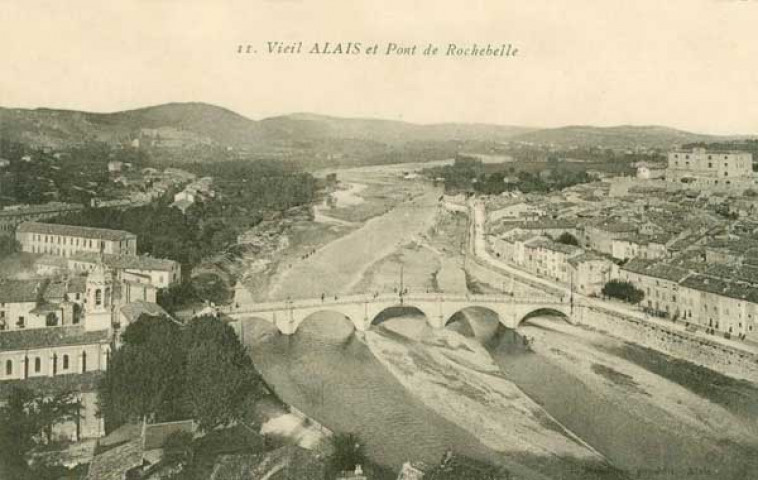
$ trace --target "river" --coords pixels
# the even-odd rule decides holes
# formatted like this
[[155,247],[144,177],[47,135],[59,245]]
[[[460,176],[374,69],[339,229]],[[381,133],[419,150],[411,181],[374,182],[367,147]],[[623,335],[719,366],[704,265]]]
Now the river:
[[[758,432],[755,423],[756,388],[736,381],[728,387],[737,396],[748,396],[741,406],[723,407],[669,380],[688,377],[692,365],[675,363],[662,376],[614,352],[619,342],[567,325],[560,318],[536,317],[517,332],[500,327],[491,328],[471,311],[453,321],[442,337],[436,337],[421,317],[402,311],[366,333],[355,333],[351,322],[335,313],[316,314],[306,321],[294,336],[283,336],[262,320],[245,321],[245,340],[265,378],[284,399],[335,430],[355,432],[364,441],[371,459],[395,469],[408,460],[436,463],[449,447],[462,454],[504,466],[525,478],[576,478],[747,479],[757,470]],[[646,352],[659,362],[667,360],[662,355]],[[524,335],[533,342],[525,347]]]
[[[370,331],[356,334],[351,321],[334,312],[322,312],[307,319],[293,336],[283,336],[264,320],[250,319],[243,321],[244,339],[259,370],[282,398],[332,429],[358,433],[373,461],[396,469],[407,460],[436,464],[447,449],[508,468],[521,478],[600,479],[635,478],[671,480],[688,479],[758,479],[758,387],[664,355],[552,317],[532,317],[515,331],[503,328],[491,312],[468,309],[455,316],[445,330],[435,331],[414,311],[388,311]],[[437,192],[427,191],[333,242],[281,274],[269,298],[303,297],[346,292],[356,289],[381,290],[388,277],[395,277],[401,262],[405,267],[405,279],[412,290],[429,288],[430,269],[413,265],[434,263],[427,257],[435,248],[403,248],[428,232],[436,217]]]

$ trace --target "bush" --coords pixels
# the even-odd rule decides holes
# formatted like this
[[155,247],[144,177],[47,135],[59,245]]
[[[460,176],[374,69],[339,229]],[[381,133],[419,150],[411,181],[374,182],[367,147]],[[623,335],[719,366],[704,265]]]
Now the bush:
[[605,284],[602,290],[603,295],[607,297],[619,299],[632,304],[637,304],[643,300],[644,296],[644,292],[633,285],[632,283],[618,280],[611,280]]
[[333,450],[330,459],[330,469],[335,473],[346,471],[354,470],[357,465],[365,465],[367,460],[364,450],[356,434],[351,433],[336,433],[331,439],[331,443]]
[[557,241],[562,244],[575,246],[579,246],[579,242],[576,237],[571,234],[567,232],[563,232],[559,237]]

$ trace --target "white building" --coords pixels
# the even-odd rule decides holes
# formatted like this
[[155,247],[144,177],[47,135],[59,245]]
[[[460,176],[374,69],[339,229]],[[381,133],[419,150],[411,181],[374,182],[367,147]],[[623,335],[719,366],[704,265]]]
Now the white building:
[[742,186],[753,183],[752,154],[736,151],[708,151],[702,148],[695,148],[690,151],[677,150],[669,153],[666,174],[666,181],[699,186],[715,187],[731,185],[733,184]]
[[78,253],[68,258],[68,269],[77,272],[88,272],[93,270],[98,263],[102,261],[114,271],[116,278],[120,280],[124,273],[143,275],[149,279],[149,283],[159,289],[170,287],[181,282],[181,265],[173,260],[161,259],[143,255],[102,255],[91,253]]
[[24,252],[39,253],[69,257],[80,252],[135,255],[137,247],[137,236],[126,231],[35,222],[24,222],[16,230],[16,238]]

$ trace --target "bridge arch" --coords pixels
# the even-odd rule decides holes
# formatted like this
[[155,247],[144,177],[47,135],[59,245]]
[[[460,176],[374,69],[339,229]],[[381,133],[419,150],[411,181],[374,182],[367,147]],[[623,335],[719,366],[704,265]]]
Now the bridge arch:
[[367,328],[379,325],[389,319],[405,314],[411,314],[422,315],[425,319],[425,323],[431,323],[432,319],[431,312],[427,311],[423,308],[412,304],[397,303],[397,304],[383,306],[375,311],[369,313],[367,317]]
[[341,333],[347,336],[351,334],[356,330],[363,327],[357,323],[353,316],[339,309],[326,307],[305,312],[298,318],[293,320],[293,333],[303,329],[304,327],[310,330],[310,326],[318,322],[327,322],[334,323],[336,318],[338,321],[337,323],[342,325],[342,328],[338,327],[331,333],[339,334]]
[[500,325],[504,323],[500,312],[487,306],[475,305],[466,306],[457,310],[445,320],[444,327],[452,327],[456,322],[460,322],[459,326],[456,330],[463,335],[483,340],[491,338],[495,335]]
[[248,346],[256,344],[266,337],[278,335],[282,333],[273,322],[263,316],[255,315],[251,315],[231,320],[230,324],[237,334],[242,344]]
[[567,323],[571,323],[571,310],[569,306],[562,306],[557,305],[553,306],[547,306],[532,308],[525,312],[520,313],[514,326],[516,329],[524,323],[529,321],[529,319],[544,315],[554,316],[562,319]]

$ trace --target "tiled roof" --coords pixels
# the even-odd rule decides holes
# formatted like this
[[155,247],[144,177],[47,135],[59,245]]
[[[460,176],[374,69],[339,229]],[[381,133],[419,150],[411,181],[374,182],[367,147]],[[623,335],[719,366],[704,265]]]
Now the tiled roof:
[[[142,255],[122,255],[104,254],[102,257],[105,264],[112,268],[119,269],[159,270],[168,271],[177,266],[177,262],[167,259],[163,259]],[[99,263],[101,255],[93,252],[80,252],[70,257],[70,260],[75,261],[91,263]]]
[[576,254],[583,251],[580,247],[555,242],[546,238],[537,238],[527,243],[527,245],[531,247],[536,247],[558,252],[569,255]]
[[7,209],[0,211],[0,217],[8,217],[40,214],[61,212],[82,210],[84,207],[81,205],[74,204],[50,203],[48,204],[32,205],[21,208]]
[[82,325],[71,326],[53,327],[15,330],[0,332],[0,351],[12,351],[27,350],[59,346],[88,345],[109,342],[109,330],[86,331]]
[[21,379],[7,380],[0,382],[0,401],[7,398],[15,386],[20,386],[35,391],[50,394],[67,391],[82,393],[95,392],[99,381],[105,373],[101,371],[89,371],[84,373],[78,373],[60,374],[52,377],[48,376],[32,377],[25,379]]
[[2,280],[0,283],[0,303],[20,303],[35,302],[39,299],[38,290],[42,287],[43,282],[39,280]]
[[622,268],[624,270],[657,278],[663,279],[675,282],[679,282],[691,274],[688,270],[657,261],[634,258],[625,264]]
[[634,225],[622,222],[610,222],[596,225],[593,227],[603,231],[616,233],[631,232],[636,232],[638,229],[638,227]]
[[165,442],[170,435],[177,432],[185,432],[193,435],[195,431],[195,424],[193,420],[180,421],[152,424],[146,424],[144,434],[144,450],[147,451],[162,448]]
[[122,306],[119,311],[131,322],[138,320],[141,315],[145,314],[152,317],[163,316],[167,316],[169,315],[163,308],[156,304],[143,301],[135,301]]
[[65,257],[50,255],[46,255],[36,260],[35,264],[38,265],[52,266],[62,268],[67,268],[67,260]]
[[142,439],[138,438],[127,443],[111,449],[94,457],[90,464],[86,480],[122,480],[127,471],[142,465],[143,461]]
[[738,282],[711,277],[709,276],[696,274],[689,277],[681,285],[696,290],[704,291],[735,299],[745,300],[754,303],[758,303],[758,289]]
[[68,225],[64,225],[36,222],[25,222],[18,226],[17,232],[80,237],[91,239],[100,239],[114,241],[118,241],[136,238],[136,235],[126,231]]
[[[325,478],[326,462],[324,458],[311,451],[295,446],[285,446],[274,450],[259,454],[224,455],[217,458],[210,480],[228,480],[265,478],[269,480],[286,480],[290,478],[301,480],[320,480]],[[279,465],[287,465],[288,469],[281,469]]]
[[576,228],[578,223],[577,219],[543,219],[539,220],[523,222],[520,228],[527,229],[561,229]]
[[578,265],[582,263],[593,261],[605,261],[611,263],[613,262],[606,257],[602,255],[592,252],[586,252],[586,250],[583,254],[573,257],[568,260],[572,265]]

